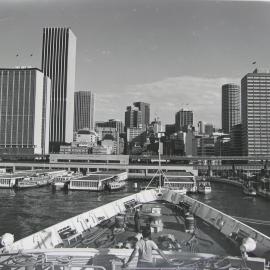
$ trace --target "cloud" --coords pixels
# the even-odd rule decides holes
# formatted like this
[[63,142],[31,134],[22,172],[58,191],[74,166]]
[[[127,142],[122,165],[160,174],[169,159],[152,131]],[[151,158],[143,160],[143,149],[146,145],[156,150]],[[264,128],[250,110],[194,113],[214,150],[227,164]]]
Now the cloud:
[[227,83],[240,83],[239,79],[233,78],[207,78],[186,76],[177,77],[167,78],[162,80],[149,83],[131,85],[124,87],[120,87],[114,91],[113,89],[108,90],[101,95],[97,95],[97,116],[106,115],[106,110],[110,111],[110,117],[112,117],[111,113],[116,112],[115,118],[124,119],[124,115],[125,107],[136,101],[141,101],[150,103],[151,111],[151,120],[156,116],[161,118],[163,124],[174,122],[175,113],[182,108],[190,109],[194,111],[194,124],[200,120],[213,123],[219,128],[221,124],[221,85]]

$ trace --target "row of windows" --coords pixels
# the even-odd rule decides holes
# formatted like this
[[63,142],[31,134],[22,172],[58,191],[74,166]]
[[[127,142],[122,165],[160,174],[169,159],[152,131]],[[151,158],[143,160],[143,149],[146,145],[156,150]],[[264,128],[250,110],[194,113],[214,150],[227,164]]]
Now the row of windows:
[[98,186],[98,181],[72,181],[71,183],[71,187],[93,187],[97,188]]
[[0,184],[3,185],[9,185],[11,180],[12,179],[0,179]]

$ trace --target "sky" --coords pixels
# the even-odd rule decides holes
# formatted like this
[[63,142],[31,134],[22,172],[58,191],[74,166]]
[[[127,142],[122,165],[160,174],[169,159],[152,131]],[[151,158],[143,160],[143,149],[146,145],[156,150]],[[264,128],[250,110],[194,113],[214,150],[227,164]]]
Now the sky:
[[[137,101],[150,102],[151,110],[151,119],[159,117],[163,123],[174,123],[175,113],[182,108],[193,109],[195,122],[201,120],[221,127],[221,86],[225,83],[240,83],[241,78],[256,67],[270,67],[270,1],[252,1],[168,0],[0,0],[0,31],[1,35],[0,50],[1,67],[28,66],[41,68],[42,27],[70,27],[77,38],[76,79],[76,90],[92,90],[96,96],[96,120],[100,121],[114,118],[124,120],[124,112],[126,107]],[[255,60],[257,65],[251,65]]]

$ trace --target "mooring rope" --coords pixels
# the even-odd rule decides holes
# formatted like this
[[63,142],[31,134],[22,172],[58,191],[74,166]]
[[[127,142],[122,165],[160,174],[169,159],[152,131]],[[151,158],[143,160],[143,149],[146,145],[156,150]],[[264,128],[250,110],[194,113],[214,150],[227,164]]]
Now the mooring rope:
[[256,219],[252,219],[243,217],[231,216],[234,218],[240,221],[253,224],[261,225],[270,226],[270,221]]

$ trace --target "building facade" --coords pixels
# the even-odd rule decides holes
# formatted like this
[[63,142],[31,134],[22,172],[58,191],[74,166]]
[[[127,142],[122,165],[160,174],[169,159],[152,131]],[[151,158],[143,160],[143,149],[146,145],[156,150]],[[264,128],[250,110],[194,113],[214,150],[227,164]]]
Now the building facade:
[[43,28],[43,35],[42,60],[42,72],[51,79],[52,88],[51,95],[51,101],[50,108],[51,112],[50,121],[50,139],[51,151],[54,151],[53,146],[72,142],[73,138],[73,128],[74,106],[75,73],[76,47],[76,37],[69,28]]
[[142,111],[135,107],[129,106],[126,108],[125,117],[125,128],[143,128],[142,117]]
[[186,132],[188,128],[189,125],[193,126],[193,111],[189,110],[186,110],[182,109],[176,113],[175,116],[175,128],[176,132],[181,131]]
[[87,129],[80,129],[82,130],[78,130],[78,132],[76,134],[76,138],[75,142],[78,143],[78,146],[83,146],[92,147],[97,145],[97,135],[94,131]]
[[231,130],[230,137],[231,135],[231,155],[236,156],[241,156],[243,154],[242,145],[242,124],[238,124],[238,125],[233,126]]
[[150,121],[150,105],[149,103],[141,102],[136,102],[132,104],[134,105],[134,107],[138,108],[142,113],[142,125],[143,127],[147,127],[149,125]]
[[222,128],[223,132],[229,134],[231,130],[232,126],[239,124],[240,124],[241,120],[240,115],[240,86],[235,84],[225,84],[223,85],[222,86]]
[[253,156],[260,155],[270,155],[270,72],[266,70],[261,70],[255,69],[253,73],[248,73],[241,81],[241,94],[242,131],[243,155]]
[[93,130],[94,128],[94,122],[95,102],[95,98],[94,94],[90,91],[79,91],[74,93],[74,131],[77,132],[78,130],[85,129]]
[[110,119],[106,122],[102,121],[95,122],[95,127],[98,128],[116,128],[116,129],[119,133],[120,134],[124,132],[124,125],[122,121],[114,119]]
[[49,78],[45,76],[39,69],[33,68],[17,68],[15,69],[0,69],[0,153],[15,154],[48,154],[49,146],[49,127],[50,105],[51,82]]

